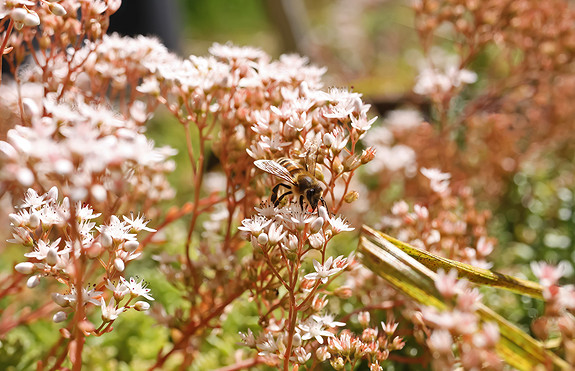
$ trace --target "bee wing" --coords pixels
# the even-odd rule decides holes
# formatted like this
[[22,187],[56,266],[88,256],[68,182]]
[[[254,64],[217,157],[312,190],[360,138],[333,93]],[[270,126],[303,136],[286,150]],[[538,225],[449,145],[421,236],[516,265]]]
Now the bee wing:
[[293,177],[289,172],[289,171],[282,166],[276,162],[271,160],[257,160],[253,162],[258,168],[266,172],[276,176],[281,179],[286,181],[295,186],[295,181]]

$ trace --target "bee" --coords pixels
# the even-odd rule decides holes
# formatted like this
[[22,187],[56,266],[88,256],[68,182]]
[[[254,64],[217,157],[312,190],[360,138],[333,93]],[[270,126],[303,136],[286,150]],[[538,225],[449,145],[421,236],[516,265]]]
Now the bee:
[[[306,163],[305,167],[294,161],[288,158],[283,157],[276,160],[256,160],[254,163],[258,168],[279,178],[285,181],[274,186],[272,190],[271,201],[277,207],[284,198],[289,195],[293,195],[298,201],[303,210],[305,201],[315,212],[319,203],[326,204],[322,196],[323,190],[315,176],[309,171]],[[277,197],[281,187],[283,187],[288,190]]]

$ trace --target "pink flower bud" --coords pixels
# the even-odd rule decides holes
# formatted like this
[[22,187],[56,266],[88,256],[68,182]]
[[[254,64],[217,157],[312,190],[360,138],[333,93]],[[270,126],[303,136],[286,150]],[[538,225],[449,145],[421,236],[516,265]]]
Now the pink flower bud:
[[364,164],[371,162],[375,157],[376,151],[377,150],[373,147],[370,147],[363,151],[362,152],[361,159],[361,163]]
[[358,320],[362,327],[366,328],[369,326],[370,320],[370,313],[365,311],[358,313]]
[[347,299],[351,297],[353,293],[351,288],[348,286],[340,286],[334,290],[334,294],[338,297],[343,299]]
[[361,338],[363,342],[373,342],[376,340],[378,332],[377,329],[371,328],[365,328],[362,333]]
[[97,258],[102,253],[103,249],[102,245],[98,242],[94,242],[87,250],[86,252],[88,257],[92,259]]
[[328,303],[328,301],[325,296],[323,297],[318,296],[320,295],[316,295],[312,301],[312,309],[317,312],[321,311]]

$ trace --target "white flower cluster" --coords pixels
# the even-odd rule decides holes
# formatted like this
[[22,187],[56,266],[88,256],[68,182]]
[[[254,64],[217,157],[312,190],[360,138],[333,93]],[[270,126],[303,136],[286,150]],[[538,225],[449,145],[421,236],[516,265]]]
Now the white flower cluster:
[[[316,249],[324,248],[328,241],[335,235],[345,231],[350,231],[354,229],[340,216],[329,216],[325,207],[321,206],[317,214],[302,209],[299,204],[293,203],[281,208],[275,207],[266,201],[260,208],[255,208],[258,214],[242,221],[242,225],[238,229],[247,232],[254,247],[259,249],[264,248],[269,249],[278,248],[287,253],[297,253],[302,257],[304,253],[304,245],[309,244],[309,248]],[[337,269],[332,273],[335,273],[341,269]],[[331,265],[331,257],[329,261]]]
[[32,100],[25,100],[26,111],[30,113],[31,126],[17,125],[7,133],[7,141],[0,141],[0,156],[4,164],[0,182],[15,182],[27,188],[35,184],[48,188],[56,183],[64,194],[75,200],[106,200],[110,194],[121,195],[131,191],[131,196],[156,201],[173,197],[173,191],[165,179],[165,174],[172,171],[176,165],[167,159],[175,154],[175,150],[168,147],[157,148],[152,141],[148,140],[131,118],[126,119],[114,113],[106,107],[88,105],[79,97],[73,100],[70,96],[64,103],[56,103],[48,98],[43,101],[45,114],[41,115],[41,111]]
[[[311,316],[297,326],[295,334],[293,338],[293,351],[290,360],[300,364],[304,364],[311,358],[312,354],[306,344],[312,341],[316,341],[320,344],[324,344],[326,338],[333,338],[335,328],[346,325],[345,323],[334,320],[334,316],[330,314],[318,315]],[[283,359],[286,351],[286,323],[283,319],[282,321],[271,321],[265,330],[256,338],[250,329],[245,333],[240,333],[243,342],[248,346],[257,350],[260,356],[276,359]]]
[[[95,213],[91,207],[78,202],[73,205],[67,197],[58,202],[58,189],[54,186],[47,194],[40,195],[32,189],[28,189],[23,203],[17,213],[10,214],[13,238],[9,242],[21,244],[32,250],[24,254],[29,260],[16,265],[15,270],[22,274],[31,275],[26,283],[29,288],[34,288],[41,284],[42,278],[51,278],[67,286],[67,294],[53,293],[52,298],[59,306],[73,310],[80,296],[85,304],[90,303],[99,306],[103,303],[103,291],[98,290],[110,286],[108,277],[120,277],[121,284],[111,290],[116,301],[115,310],[119,311],[119,304],[123,297],[129,294],[131,299],[141,296],[149,300],[153,300],[143,282],[138,282],[132,278],[128,281],[122,275],[126,263],[141,256],[140,247],[135,235],[140,231],[154,231],[141,216],[123,217],[123,221],[113,215],[107,224],[98,225],[95,221],[101,214]],[[75,282],[78,260],[94,263],[95,267],[106,269],[102,276],[96,279],[100,284],[84,288],[82,294],[78,295]],[[54,322],[60,322],[67,318],[66,311],[59,311],[54,317]],[[110,305],[102,306],[103,315],[112,311]],[[146,304],[142,302],[134,308],[145,311]],[[128,308],[126,303],[122,308]]]
[[419,63],[419,71],[413,91],[417,94],[424,95],[432,95],[438,93],[443,93],[448,92],[454,88],[458,88],[465,84],[474,84],[477,80],[477,73],[460,67],[460,61],[458,56],[448,54],[444,51],[440,49],[432,49],[430,55]]

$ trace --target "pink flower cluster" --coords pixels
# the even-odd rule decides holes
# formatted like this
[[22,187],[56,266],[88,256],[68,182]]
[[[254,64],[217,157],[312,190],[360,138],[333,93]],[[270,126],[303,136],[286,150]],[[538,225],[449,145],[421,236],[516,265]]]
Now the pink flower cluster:
[[0,141],[0,152],[4,166],[0,181],[8,187],[19,189],[23,187],[38,186],[49,189],[52,184],[57,184],[61,192],[75,201],[82,200],[93,200],[100,203],[110,198],[129,193],[134,200],[145,200],[156,202],[173,197],[173,191],[165,179],[165,175],[173,170],[176,165],[168,159],[175,154],[174,150],[168,147],[157,148],[141,131],[139,126],[132,117],[124,118],[106,107],[86,104],[80,95],[75,100],[72,96],[60,103],[46,97],[40,107],[32,100],[24,100],[26,112],[30,113],[29,120],[31,125],[18,125],[7,133],[7,141]]

